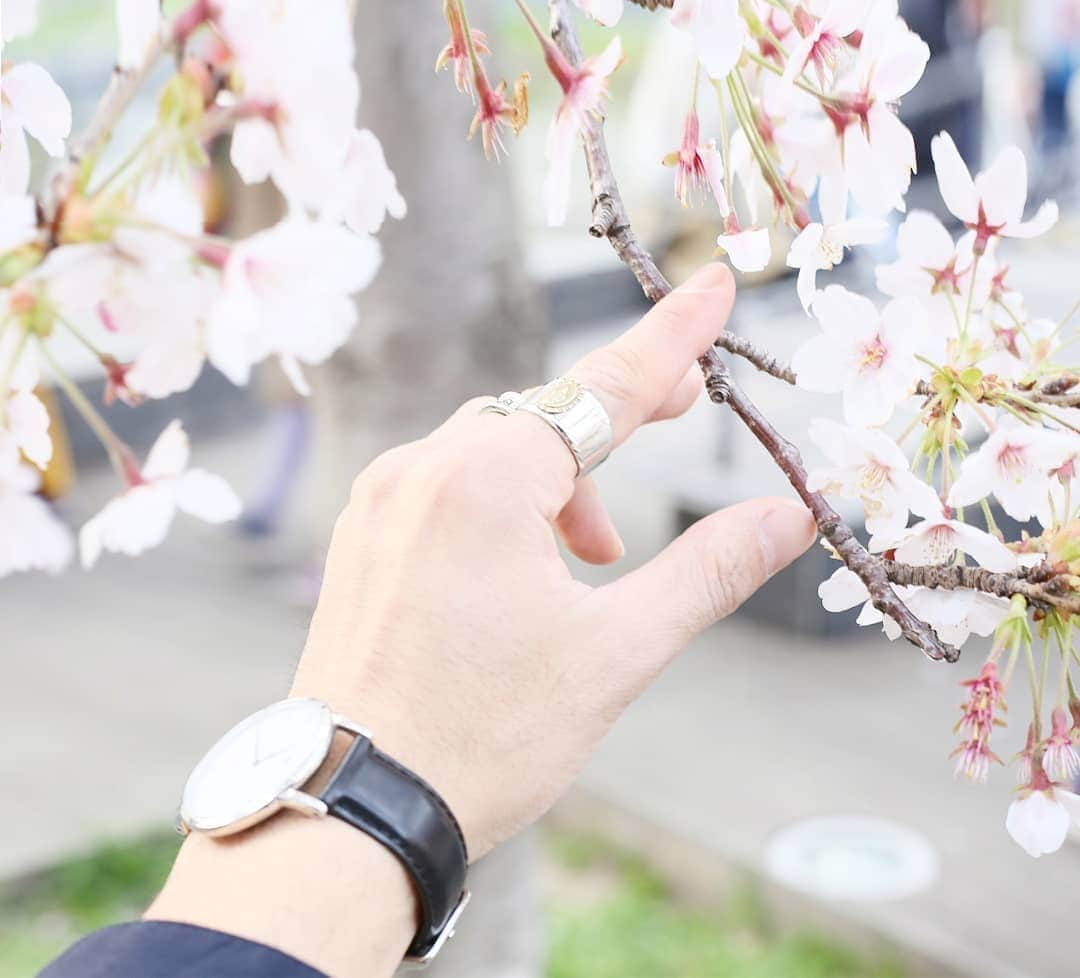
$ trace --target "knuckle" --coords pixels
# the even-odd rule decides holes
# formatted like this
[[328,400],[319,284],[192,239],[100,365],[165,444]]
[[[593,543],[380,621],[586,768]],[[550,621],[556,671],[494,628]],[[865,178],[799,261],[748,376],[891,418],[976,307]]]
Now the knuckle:
[[621,402],[632,401],[648,381],[648,367],[639,353],[624,345],[613,344],[597,350],[588,364],[589,382],[594,384],[611,397]]
[[747,540],[733,541],[734,546],[725,546],[717,540],[715,534],[706,534],[704,526],[698,550],[700,557],[698,565],[705,602],[705,612],[709,619],[706,624],[730,616],[753,592],[765,578],[764,559],[759,546]]
[[353,504],[364,502],[377,505],[393,495],[412,466],[415,458],[415,448],[411,445],[403,445],[385,452],[372,461],[353,481],[350,500]]
[[488,495],[488,483],[485,474],[476,464],[469,462],[461,452],[444,452],[436,454],[426,463],[422,474],[428,498],[433,508],[455,512],[476,510],[482,507]]

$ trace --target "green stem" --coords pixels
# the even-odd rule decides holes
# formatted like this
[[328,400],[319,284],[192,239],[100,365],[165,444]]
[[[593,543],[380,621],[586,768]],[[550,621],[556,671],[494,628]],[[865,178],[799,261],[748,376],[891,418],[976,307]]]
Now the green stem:
[[54,308],[52,311],[55,319],[69,331],[85,349],[87,349],[96,359],[103,360],[107,355],[98,347],[77,327],[69,319]]
[[1032,696],[1033,724],[1036,739],[1041,741],[1041,698],[1037,681],[1037,672],[1032,651],[1030,640],[1022,640],[1029,673],[1029,680]]
[[11,378],[22,355],[29,337],[29,331],[24,326],[22,334],[16,342],[15,347],[0,379],[0,422],[4,422],[6,418],[7,402],[10,391]]
[[989,531],[1000,539],[1004,540],[1004,536],[994,520],[991,508],[986,498],[980,500],[980,505],[988,526]]
[[1039,403],[1031,401],[1011,391],[1005,394],[1004,397],[1017,403],[1033,413],[1043,416],[1068,429],[1080,434],[1080,428],[1052,413]]
[[115,167],[101,181],[88,195],[93,196],[100,195],[112,183],[117,179],[132,165],[151,143],[158,134],[158,130],[150,129],[142,136]]
[[39,337],[38,346],[41,354],[58,386],[62,390],[105,448],[111,463],[119,476],[126,481],[127,475],[123,464],[125,457],[130,457],[130,451],[69,376],[64,372],[43,341]]
[[736,68],[727,77],[728,89],[736,116],[749,142],[751,149],[761,168],[767,182],[776,194],[782,198],[789,209],[793,224],[797,207],[784,181],[777,171],[754,121],[752,105],[748,103],[748,94],[745,89],[745,82]]
[[730,161],[730,137],[727,114],[727,102],[722,85],[717,82],[713,83],[719,102],[719,108],[721,135],[721,155],[724,174],[724,187],[729,209],[734,207],[733,184]]
[[970,326],[971,317],[973,309],[974,293],[981,255],[975,255],[971,270],[971,279],[969,287],[965,311],[964,319],[961,331],[961,346],[966,345],[968,331]]

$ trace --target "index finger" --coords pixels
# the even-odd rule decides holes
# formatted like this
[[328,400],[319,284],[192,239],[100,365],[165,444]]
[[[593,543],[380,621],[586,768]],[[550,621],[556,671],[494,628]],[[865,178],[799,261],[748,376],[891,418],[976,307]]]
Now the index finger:
[[[602,404],[612,421],[613,448],[623,443],[638,427],[652,418],[678,387],[697,358],[706,351],[724,329],[734,303],[735,283],[729,268],[720,262],[703,266],[682,285],[656,304],[636,325],[609,344],[593,350],[564,374],[586,386]],[[504,417],[495,417],[484,431],[514,459],[513,469],[541,492],[545,512],[555,515],[572,495],[577,463],[557,432],[531,413],[519,411]]]
[[712,263],[702,267],[683,284],[659,302],[633,327],[614,341],[589,353],[566,373],[588,387],[604,405],[612,421],[615,447],[619,445],[652,416],[677,387],[691,365],[709,348],[725,327],[734,302],[735,286],[731,271],[725,263]]

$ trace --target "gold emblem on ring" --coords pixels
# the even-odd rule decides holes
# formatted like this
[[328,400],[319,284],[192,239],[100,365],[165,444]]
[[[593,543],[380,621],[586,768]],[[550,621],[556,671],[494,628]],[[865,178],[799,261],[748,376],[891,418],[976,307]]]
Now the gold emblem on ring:
[[534,403],[544,412],[553,414],[564,412],[576,403],[582,394],[583,388],[577,381],[571,378],[558,378],[545,386]]

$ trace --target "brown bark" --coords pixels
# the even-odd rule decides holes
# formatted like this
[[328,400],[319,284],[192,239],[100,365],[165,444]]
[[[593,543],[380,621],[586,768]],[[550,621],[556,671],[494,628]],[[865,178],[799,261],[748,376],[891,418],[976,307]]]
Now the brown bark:
[[[820,531],[848,566],[863,581],[876,608],[896,621],[905,637],[932,659],[957,660],[960,651],[939,640],[933,630],[908,609],[891,587],[882,560],[865,549],[822,494],[808,490],[806,472],[797,448],[780,434],[735,383],[714,347],[699,359],[709,397],[716,403],[727,403],[769,453],[813,515]],[[582,135],[593,203],[590,234],[608,239],[620,259],[629,267],[646,295],[654,303],[669,293],[672,288],[635,236],[619,192],[604,139],[602,118],[592,117],[583,126]],[[571,62],[580,63],[583,54],[565,0],[549,0],[552,36]]]

